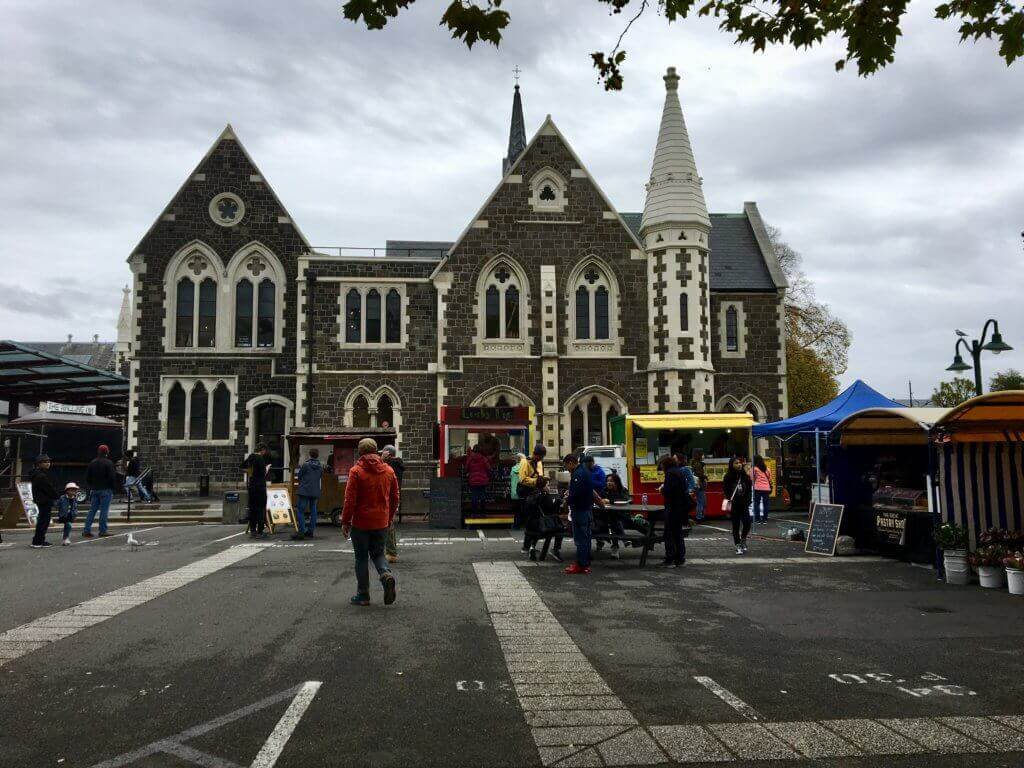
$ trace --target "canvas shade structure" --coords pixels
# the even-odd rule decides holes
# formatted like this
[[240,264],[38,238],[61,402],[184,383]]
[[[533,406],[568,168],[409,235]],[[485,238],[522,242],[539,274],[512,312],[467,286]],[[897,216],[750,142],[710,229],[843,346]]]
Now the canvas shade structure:
[[936,448],[939,480],[938,494],[942,520],[966,527],[972,547],[976,545],[979,536],[991,527],[1024,531],[1024,391],[994,392],[971,399],[950,410],[936,422],[932,430],[933,443]]
[[856,412],[869,408],[900,409],[901,405],[878,392],[864,382],[858,379],[830,402],[816,409],[792,418],[755,426],[753,430],[754,437],[766,437],[773,436],[783,440],[802,435],[815,435],[815,477],[819,483],[821,478],[820,436],[831,432],[837,424]]
[[0,341],[0,398],[13,403],[53,401],[73,405],[96,405],[98,413],[114,416],[127,414],[129,388],[129,380],[119,374],[90,366],[65,357],[44,352],[14,341]]

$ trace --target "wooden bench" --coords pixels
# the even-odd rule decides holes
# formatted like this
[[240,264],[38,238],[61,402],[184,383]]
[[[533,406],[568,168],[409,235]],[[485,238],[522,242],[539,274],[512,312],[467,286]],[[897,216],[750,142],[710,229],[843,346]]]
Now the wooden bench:
[[[592,540],[610,542],[614,541],[630,542],[634,547],[639,546],[641,552],[639,567],[645,567],[648,555],[656,545],[664,542],[664,533],[655,522],[647,522],[645,531],[633,529],[628,529],[621,533],[592,533]],[[566,530],[558,533],[542,534],[534,536],[537,542],[543,542],[539,558],[542,561],[546,559],[552,540],[559,537],[571,538],[570,533]]]

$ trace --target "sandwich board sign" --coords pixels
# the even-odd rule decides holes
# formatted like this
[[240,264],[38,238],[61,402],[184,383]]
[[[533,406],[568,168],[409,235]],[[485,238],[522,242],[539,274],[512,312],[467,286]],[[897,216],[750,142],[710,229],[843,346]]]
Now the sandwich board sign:
[[293,513],[289,485],[270,485],[267,492],[267,522],[272,534],[276,526],[291,525],[297,529],[297,525]]
[[834,556],[844,509],[843,505],[819,503],[813,503],[805,548],[805,552],[829,556]]
[[20,501],[27,521],[30,527],[34,527],[38,516],[38,506],[33,502],[31,482],[17,482],[18,498]]

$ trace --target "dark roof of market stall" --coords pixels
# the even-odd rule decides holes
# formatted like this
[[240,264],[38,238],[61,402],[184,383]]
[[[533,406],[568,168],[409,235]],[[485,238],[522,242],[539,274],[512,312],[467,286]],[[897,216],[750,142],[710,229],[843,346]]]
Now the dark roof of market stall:
[[129,385],[127,378],[111,371],[97,368],[67,357],[43,351],[20,343],[0,340],[0,399],[31,404],[48,401],[71,405],[95,405],[99,413],[110,415],[121,415],[127,412]]

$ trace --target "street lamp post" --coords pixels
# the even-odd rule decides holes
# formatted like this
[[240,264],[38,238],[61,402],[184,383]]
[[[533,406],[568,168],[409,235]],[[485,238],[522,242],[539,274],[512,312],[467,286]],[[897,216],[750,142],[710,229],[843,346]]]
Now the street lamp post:
[[[975,339],[968,343],[966,337],[968,335],[959,330],[955,331],[959,337],[956,343],[954,351],[955,355],[953,363],[946,370],[957,373],[961,373],[972,369],[965,362],[959,351],[960,346],[962,343],[972,357],[976,395],[980,397],[983,393],[981,366],[981,351],[986,350],[996,354],[1005,351],[1009,351],[1013,348],[1004,342],[999,331],[998,321],[990,318],[984,325],[980,341]],[[993,331],[991,339],[985,342],[991,325]]]

